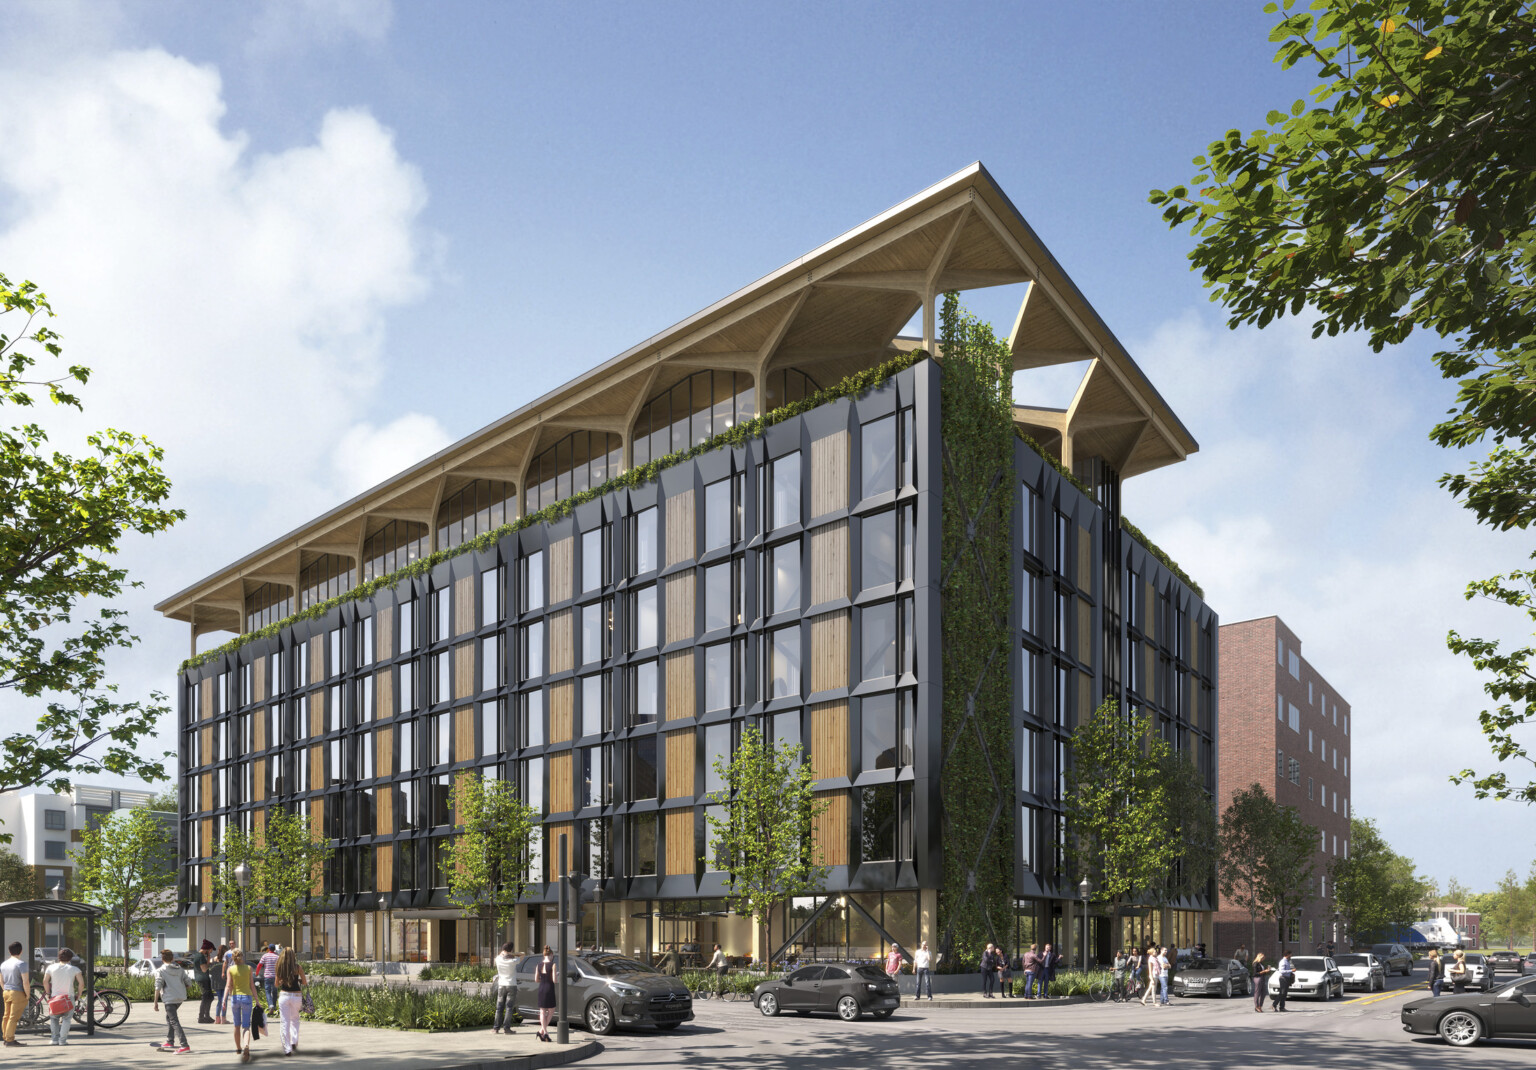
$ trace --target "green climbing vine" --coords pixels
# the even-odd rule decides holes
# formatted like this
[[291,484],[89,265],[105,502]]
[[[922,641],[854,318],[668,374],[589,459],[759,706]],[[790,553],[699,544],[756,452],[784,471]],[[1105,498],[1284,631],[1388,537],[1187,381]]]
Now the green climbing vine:
[[1014,780],[1009,615],[1012,600],[1011,529],[1015,481],[1011,387],[1011,354],[989,327],[961,309],[954,293],[943,296],[941,411],[942,456],[941,629],[944,663],[940,795],[943,801],[943,874],[938,917],[946,965],[963,968],[975,964],[986,942],[1007,939],[1013,911],[1015,832],[1012,802]]
[[767,428],[834,400],[860,396],[928,356],[924,350],[918,349],[892,357],[871,368],[850,375],[832,385],[735,426],[685,450],[674,452],[627,470],[597,486],[575,494],[451,548],[439,550],[389,574],[361,583],[335,598],[317,603],[278,621],[242,635],[182,662],[179,670],[185,672],[238,649],[252,641],[277,635],[282,629],[304,620],[320,619],[337,606],[367,598],[409,579],[429,573],[437,564],[455,557],[493,547],[506,535],[534,525],[564,518],[581,504],[619,490],[634,488],[655,480],[662,471],[719,448],[739,446],[764,434]]

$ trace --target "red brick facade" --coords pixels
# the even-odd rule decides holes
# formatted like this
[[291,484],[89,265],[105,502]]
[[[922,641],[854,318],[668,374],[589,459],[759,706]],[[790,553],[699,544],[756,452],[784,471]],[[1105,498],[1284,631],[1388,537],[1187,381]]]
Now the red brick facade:
[[[1287,944],[1291,950],[1310,950],[1333,939],[1343,944],[1333,926],[1331,890],[1326,876],[1332,859],[1348,852],[1350,789],[1350,706],[1301,655],[1301,641],[1277,616],[1223,625],[1220,634],[1218,805],[1223,812],[1237,792],[1257,782],[1281,803],[1296,807],[1305,821],[1319,829],[1320,841],[1316,859],[1317,895],[1307,904]],[[1229,956],[1240,945],[1272,954],[1280,948],[1275,919],[1258,919],[1257,947],[1248,912],[1222,902],[1215,918],[1215,952]]]

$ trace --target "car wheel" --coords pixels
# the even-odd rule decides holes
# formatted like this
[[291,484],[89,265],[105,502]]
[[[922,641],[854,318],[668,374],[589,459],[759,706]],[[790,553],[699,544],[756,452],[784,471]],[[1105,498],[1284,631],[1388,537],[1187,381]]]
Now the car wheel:
[[772,992],[766,992],[760,995],[758,1002],[758,1009],[763,1016],[772,1017],[779,1015],[780,1007],[776,995]]
[[1475,1044],[1482,1037],[1483,1027],[1479,1018],[1472,1013],[1458,1010],[1447,1014],[1440,1020],[1438,1031],[1443,1040],[1454,1046],[1469,1046]]
[[1228,999],[1232,998],[1233,994],[1233,988],[1232,983],[1229,978],[1225,983],[1223,990],[1223,998]]
[[615,1029],[615,1021],[612,1007],[606,998],[599,996],[590,1001],[587,1005],[585,1013],[585,1020],[588,1030],[595,1035],[604,1036],[611,1035]]
[[862,1015],[862,1009],[857,1000],[852,996],[843,996],[837,1002],[837,1012],[840,1018],[845,1021],[855,1021]]

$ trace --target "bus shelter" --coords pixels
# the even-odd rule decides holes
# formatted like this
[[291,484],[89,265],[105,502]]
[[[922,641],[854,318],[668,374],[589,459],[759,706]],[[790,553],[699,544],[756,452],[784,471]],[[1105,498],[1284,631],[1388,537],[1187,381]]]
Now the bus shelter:
[[[97,922],[106,913],[102,908],[86,903],[55,899],[43,899],[0,903],[0,933],[8,933],[9,927],[6,923],[13,919],[25,919],[29,922],[27,937],[21,940],[24,946],[22,957],[33,974],[33,984],[41,986],[41,971],[49,964],[36,957],[34,948],[26,946],[31,940],[32,920],[55,920],[84,919],[86,932],[85,946],[78,966],[82,971],[86,997],[85,1032],[93,1037],[95,1030],[95,963],[97,948]],[[13,939],[7,934],[2,941],[8,945]],[[46,1016],[40,1020],[46,1028]]]

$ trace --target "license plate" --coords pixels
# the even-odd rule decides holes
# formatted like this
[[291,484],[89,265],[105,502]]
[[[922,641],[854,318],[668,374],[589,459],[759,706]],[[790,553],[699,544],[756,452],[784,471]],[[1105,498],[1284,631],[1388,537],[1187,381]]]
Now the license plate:
[[899,999],[893,998],[885,998],[880,1001],[882,1006],[895,1006],[899,1004]]

